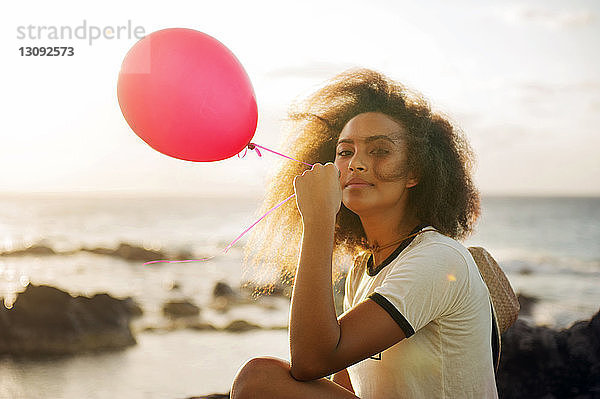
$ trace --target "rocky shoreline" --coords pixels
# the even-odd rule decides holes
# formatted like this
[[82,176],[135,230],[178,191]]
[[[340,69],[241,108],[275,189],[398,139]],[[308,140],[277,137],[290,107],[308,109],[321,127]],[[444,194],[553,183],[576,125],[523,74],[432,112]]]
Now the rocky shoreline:
[[[143,315],[143,309],[130,297],[123,299],[115,298],[106,293],[98,293],[91,297],[81,296],[74,296],[63,290],[52,286],[28,284],[24,291],[19,294],[10,308],[0,305],[0,356],[27,357],[38,357],[71,355],[89,352],[120,350],[136,344],[135,333],[142,332],[165,333],[183,329],[199,331],[219,331],[233,333],[241,333],[253,330],[287,330],[287,325],[271,327],[261,326],[242,319],[232,320],[223,327],[217,327],[200,319],[200,308],[190,300],[169,300],[162,305],[163,318],[160,322],[149,325],[133,326],[137,319]],[[213,307],[224,313],[236,304],[253,302],[235,293],[226,283],[218,282],[213,291]]]
[[[135,336],[137,332],[168,332],[183,329],[237,333],[268,328],[238,319],[221,328],[202,321],[200,306],[184,298],[166,301],[162,306],[163,324],[142,326],[139,330],[131,327],[144,313],[132,297],[119,299],[102,292],[91,297],[72,295],[55,287],[29,284],[17,297],[11,309],[0,306],[0,356],[23,357],[60,356],[91,352],[121,350],[136,344]],[[496,380],[500,398],[566,398],[587,399],[600,398],[600,311],[589,320],[576,322],[568,328],[559,330],[527,323],[526,316],[536,305],[536,298],[519,295],[522,308],[521,317],[502,337],[502,354]],[[218,282],[213,288],[211,308],[224,313],[236,305],[257,303],[250,300],[250,293],[243,294],[243,289],[235,290],[223,282]],[[193,397],[210,399],[229,398],[229,393],[216,393],[210,395]],[[289,291],[282,287],[275,287],[272,294],[289,298]],[[342,280],[336,288],[336,306],[340,303],[344,293],[339,290]],[[287,326],[280,326],[276,329],[287,329]],[[244,287],[251,292],[254,287]]]

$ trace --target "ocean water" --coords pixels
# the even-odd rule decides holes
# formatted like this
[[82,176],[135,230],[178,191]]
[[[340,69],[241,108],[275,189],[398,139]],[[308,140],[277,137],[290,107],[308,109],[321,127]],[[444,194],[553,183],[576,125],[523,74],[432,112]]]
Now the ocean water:
[[[144,308],[145,316],[135,324],[138,345],[121,352],[84,355],[44,361],[0,359],[0,398],[77,398],[81,397],[174,398],[228,391],[235,373],[244,362],[252,357],[264,355],[289,359],[286,330],[258,330],[240,334],[183,330],[166,333],[143,332],[143,326],[161,324],[161,304],[170,299],[188,298],[200,306],[202,319],[216,326],[224,326],[233,320],[242,319],[266,327],[287,326],[289,302],[282,298],[262,298],[255,304],[238,305],[225,314],[211,308],[211,291],[217,281],[224,281],[237,288],[241,281],[242,238],[230,251],[207,262],[160,264],[148,266],[118,258],[84,252],[50,256],[0,256],[0,295],[8,306],[29,282],[50,284],[80,295],[107,292],[116,297],[133,296]],[[185,249],[196,258],[217,254],[255,220],[258,198],[144,198],[129,197],[97,198],[39,195],[0,198],[0,253],[17,250],[40,242],[60,252],[86,247],[116,248],[121,242],[174,253]],[[577,320],[588,318],[600,309],[600,198],[487,197],[483,199],[483,213],[476,232],[464,244],[483,246],[491,252],[505,271],[515,291],[538,298],[538,302],[528,320],[562,329]]]

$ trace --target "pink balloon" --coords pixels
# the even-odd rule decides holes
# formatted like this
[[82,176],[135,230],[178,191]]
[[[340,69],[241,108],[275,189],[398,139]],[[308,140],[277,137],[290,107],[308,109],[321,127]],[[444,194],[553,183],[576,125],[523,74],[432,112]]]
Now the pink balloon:
[[117,85],[117,96],[122,113],[132,130],[151,147],[168,156],[190,161],[215,161],[225,159],[239,153],[251,140],[255,132],[258,118],[256,99],[250,80],[241,64],[230,50],[212,36],[190,29],[172,28],[154,32],[140,40],[129,50],[122,64]]

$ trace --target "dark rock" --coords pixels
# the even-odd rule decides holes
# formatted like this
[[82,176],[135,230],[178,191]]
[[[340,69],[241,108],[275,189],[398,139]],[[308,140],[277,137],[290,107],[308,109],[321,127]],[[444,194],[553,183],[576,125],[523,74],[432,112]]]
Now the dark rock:
[[218,281],[212,291],[213,298],[221,297],[225,297],[234,299],[237,298],[237,295],[231,287],[227,283],[220,281],[219,282]]
[[35,255],[40,256],[55,255],[57,254],[54,249],[48,246],[41,244],[36,244],[26,248],[17,250],[4,252],[0,254],[0,255],[5,256],[16,256]]
[[532,326],[519,319],[502,335],[502,351],[497,378],[498,391],[500,398],[600,398],[600,311],[589,321],[581,321],[564,330],[558,331],[542,326]]
[[101,255],[107,255],[111,256],[114,255],[115,251],[114,249],[104,248],[99,248],[101,247],[95,248],[90,248],[84,247],[80,250],[93,253]]
[[530,268],[526,266],[520,269],[519,270],[519,274],[526,276],[527,275],[531,275],[533,272],[534,271]]
[[235,292],[226,282],[218,281],[215,286],[212,293],[213,299],[210,307],[220,312],[224,312],[228,311],[231,306],[236,303],[241,301],[240,294]]
[[517,296],[519,302],[520,308],[519,313],[522,315],[531,315],[534,307],[538,300],[537,298],[520,293]]
[[97,254],[117,257],[131,261],[143,261],[143,262],[155,260],[161,260],[167,257],[162,251],[149,250],[142,247],[131,245],[127,243],[121,243],[117,249],[101,248],[92,248],[94,249],[83,248],[80,250],[91,252]]
[[233,321],[223,329],[226,331],[233,332],[243,332],[256,329],[260,329],[263,327],[248,322],[244,320],[237,320]]
[[198,316],[200,312],[200,308],[194,304],[186,300],[181,301],[169,301],[163,305],[163,314],[171,318],[178,318],[183,317]]
[[186,249],[182,249],[182,250],[177,251],[173,258],[173,260],[190,260],[195,258],[194,254],[190,251]]
[[286,325],[282,325],[280,326],[273,326],[268,329],[272,330],[288,330],[288,326]]
[[130,328],[130,321],[141,314],[141,310],[131,298],[117,299],[105,294],[97,294],[91,298],[82,296],[73,297],[68,293],[54,287],[42,285],[38,286],[29,284],[25,291],[19,294],[10,310],[0,306],[0,354],[22,356],[64,355],[90,351],[121,349],[136,343]]
[[217,328],[212,325],[208,323],[191,323],[186,327],[189,329],[199,331],[217,331]]
[[115,252],[115,256],[117,256],[127,260],[138,261],[145,261],[158,260],[164,257],[163,253],[159,251],[150,250],[125,243],[121,243]]

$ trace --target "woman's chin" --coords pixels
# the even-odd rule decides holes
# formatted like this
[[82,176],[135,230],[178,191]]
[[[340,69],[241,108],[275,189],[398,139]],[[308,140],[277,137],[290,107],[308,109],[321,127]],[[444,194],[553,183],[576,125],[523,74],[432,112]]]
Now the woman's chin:
[[341,202],[345,205],[344,206],[354,213],[360,216],[361,213],[365,213],[372,209],[373,205],[370,201],[353,198],[353,199]]

